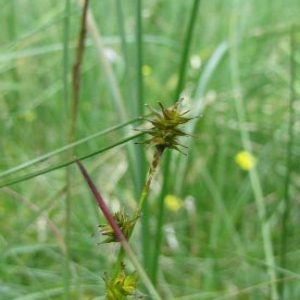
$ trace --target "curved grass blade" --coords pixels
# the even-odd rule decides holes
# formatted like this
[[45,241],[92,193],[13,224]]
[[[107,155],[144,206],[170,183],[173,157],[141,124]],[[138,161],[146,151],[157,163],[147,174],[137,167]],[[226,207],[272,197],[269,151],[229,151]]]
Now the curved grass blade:
[[99,207],[112,228],[126,253],[131,261],[144,284],[148,291],[152,295],[152,299],[157,299],[157,300],[161,299],[161,298],[150,280],[144,269],[140,263],[135,253],[134,253],[127,240],[110,211],[98,190],[84,167],[80,161],[81,160],[75,160],[82,174],[98,204]]
[[[203,97],[207,87],[210,80],[213,76],[228,50],[228,43],[222,42],[215,50],[204,69],[204,70],[198,82],[194,97],[195,102],[191,110],[195,116],[199,116],[203,110],[206,104],[203,100]],[[187,163],[188,163],[186,159],[182,159],[179,161],[179,165],[177,165],[178,174],[182,174],[182,176],[176,176],[175,181],[175,185],[174,183],[176,193],[179,193],[182,189],[183,182],[182,177],[186,175],[187,169]],[[186,130],[191,136],[194,132],[199,118],[196,118],[190,122],[186,125]],[[189,149],[191,143],[191,139],[187,139],[186,144]]]
[[140,120],[140,118],[136,118],[129,121],[123,123],[104,130],[98,132],[90,135],[84,138],[69,144],[53,151],[40,156],[36,158],[4,171],[0,173],[0,178],[5,177],[19,171],[46,160],[52,157],[62,153],[77,146],[81,145],[91,140],[103,135],[110,133]]
[[83,160],[94,156],[98,154],[109,150],[125,143],[131,140],[141,136],[143,133],[139,133],[125,138],[112,145],[102,148],[94,152],[72,159],[68,161],[51,166],[35,172],[30,173],[26,175],[18,177],[9,181],[4,182],[0,183],[0,188],[8,186],[25,181],[31,179],[40,175],[46,174],[53,171],[63,168],[72,164],[78,159]]

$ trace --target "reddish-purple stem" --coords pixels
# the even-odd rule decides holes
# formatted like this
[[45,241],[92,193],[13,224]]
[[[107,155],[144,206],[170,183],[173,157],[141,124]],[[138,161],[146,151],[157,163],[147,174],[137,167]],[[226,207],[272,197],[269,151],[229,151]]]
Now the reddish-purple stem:
[[104,201],[101,195],[87,172],[85,168],[79,160],[75,160],[80,170],[95,198],[100,208],[104,215],[114,232],[117,238],[120,242],[126,241],[126,239],[123,233],[115,220],[108,207]]

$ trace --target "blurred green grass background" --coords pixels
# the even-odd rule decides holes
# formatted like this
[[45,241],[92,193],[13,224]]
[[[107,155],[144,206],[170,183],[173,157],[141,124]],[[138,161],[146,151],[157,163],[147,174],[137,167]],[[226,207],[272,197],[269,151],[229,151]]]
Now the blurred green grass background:
[[[190,45],[183,88],[180,92],[186,99],[186,107],[191,109],[190,115],[202,117],[195,120],[192,139],[183,142],[189,144],[188,156],[173,153],[168,166],[155,178],[144,216],[147,221],[135,233],[131,242],[136,252],[150,272],[161,207],[157,201],[169,194],[177,206],[166,206],[160,231],[162,243],[159,247],[159,265],[154,267],[157,274],[157,288],[163,299],[277,299],[271,288],[277,289],[279,299],[300,299],[299,205],[300,165],[299,114],[300,8],[297,0],[253,1],[201,1]],[[63,164],[69,161],[66,151],[59,150],[67,144],[70,119],[71,76],[79,30],[81,9],[77,1],[50,1],[2,0],[0,14],[0,121],[0,179],[1,221],[0,244],[0,299],[104,299],[103,274],[111,268],[117,247],[98,245],[99,238],[93,235],[104,220],[77,169],[72,166],[70,224],[66,224],[66,174]],[[84,161],[104,197],[113,209],[121,205],[133,211],[152,150],[146,147],[146,159],[132,139],[126,143],[137,154],[130,158],[124,145],[115,147],[124,137],[136,134],[129,126],[93,137],[92,135],[137,118],[145,103],[154,106],[160,101],[167,105],[174,103],[179,78],[183,75],[180,66],[186,44],[187,30],[195,1],[153,0],[141,2],[142,28],[137,21],[137,1],[91,1],[90,8],[104,44],[105,60],[111,66],[116,86],[110,80],[92,34],[88,32],[82,70],[81,95],[75,139],[89,138],[74,149],[78,156],[84,156],[107,147],[111,148]],[[235,155],[244,148],[243,135],[251,141],[252,152],[257,161],[256,175],[261,188],[265,214],[262,221],[250,173],[242,170],[235,162]],[[265,241],[262,235],[266,223],[269,230],[267,236],[271,242],[274,264],[269,267],[265,255]],[[114,88],[120,92],[120,103],[115,103]],[[165,173],[169,183],[160,195]],[[140,28],[142,43],[139,48],[136,32]],[[69,249],[69,263],[65,264],[65,247]],[[42,173],[28,180],[21,179],[36,172]],[[64,279],[67,265],[70,269],[69,280]],[[56,164],[59,168],[52,172],[44,172]],[[57,151],[46,160],[42,155]],[[71,235],[65,239],[66,225]],[[240,103],[245,116],[237,111]],[[277,277],[270,279],[270,268]],[[141,61],[142,85],[139,69]],[[295,99],[291,110],[291,99]],[[143,125],[134,123],[135,128]]]

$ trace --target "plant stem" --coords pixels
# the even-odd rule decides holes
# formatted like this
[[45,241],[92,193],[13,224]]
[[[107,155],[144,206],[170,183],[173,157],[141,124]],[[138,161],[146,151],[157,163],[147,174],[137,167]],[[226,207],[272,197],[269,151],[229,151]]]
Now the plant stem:
[[[276,264],[274,256],[271,235],[271,231],[269,223],[267,219],[265,206],[263,192],[257,169],[254,167],[249,172],[250,181],[254,196],[261,228],[261,233],[263,242],[264,252],[270,284],[270,299],[274,300],[278,300],[276,270]],[[230,57],[231,77],[233,88],[236,91],[234,99],[234,103],[238,122],[242,145],[245,150],[252,153],[252,147],[250,137],[247,129],[245,125],[246,123],[246,112],[244,106],[240,81],[239,66],[239,49],[238,47],[240,38],[238,30],[239,26],[236,11],[232,14],[230,38],[231,40]]]
[[[144,115],[144,84],[142,71],[143,61],[143,33],[142,10],[142,0],[136,0],[136,67],[136,93],[134,109],[134,117]],[[134,152],[135,152],[134,163],[133,167],[134,171],[135,193],[137,199],[140,194],[143,188],[143,184],[145,179],[146,169],[146,161],[144,149],[143,147],[135,147]],[[144,261],[145,267],[149,263],[150,249],[149,240],[150,242],[149,215],[148,205],[146,202],[143,208],[143,217],[141,218],[142,242]]]
[[[70,178],[68,169],[66,172],[66,186],[65,209],[65,223],[64,250],[64,286],[64,296],[66,300],[70,299],[70,276],[71,278],[70,269],[70,250],[69,246],[70,236],[70,199],[69,178]],[[68,117],[68,112],[69,92],[68,85],[69,63],[69,43],[70,21],[70,0],[66,0],[65,3],[64,33],[63,48],[64,49],[63,54],[63,99],[66,115]],[[67,139],[68,141],[68,135],[66,130]]]
[[[290,32],[290,97],[288,111],[289,116],[288,129],[288,136],[289,138],[286,151],[286,172],[285,176],[283,192],[284,204],[284,211],[282,216],[281,233],[280,265],[281,269],[286,269],[287,265],[287,260],[286,256],[287,248],[288,224],[289,216],[291,207],[290,206],[291,201],[290,196],[290,188],[291,172],[293,164],[292,159],[292,151],[294,140],[293,127],[295,120],[295,112],[293,108],[294,103],[296,96],[295,84],[296,82],[296,77],[295,46],[295,31],[293,26]],[[285,299],[284,290],[284,274],[280,272],[279,289],[280,299],[283,300]]]
[[123,1],[121,0],[116,0],[117,15],[118,27],[119,31],[120,29],[121,47],[126,70],[125,72],[125,76],[127,76],[128,75],[126,71],[128,71],[128,53],[126,37],[125,24],[124,14],[123,9]]
[[101,195],[94,184],[86,170],[80,161],[76,159],[76,162],[80,170],[96,200],[101,210],[114,232],[117,238],[120,242],[124,250],[130,259],[141,279],[144,283],[148,291],[151,295],[153,299],[161,300],[161,298],[154,287],[146,273],[141,265],[138,260],[135,254],[129,245],[127,240],[114,218],[106,204]]
[[151,269],[151,260],[149,258],[151,254],[150,249],[150,237],[149,226],[148,205],[147,201],[145,201],[149,193],[149,191],[152,181],[157,169],[161,159],[164,149],[163,147],[156,147],[150,167],[147,175],[145,184],[141,193],[138,205],[138,212],[143,211],[142,226],[144,227],[142,228],[144,255],[144,264],[148,270]]
[[171,158],[170,160],[171,151],[167,151],[166,154],[165,160],[165,164],[163,170],[163,176],[164,180],[163,181],[162,188],[159,199],[158,200],[158,211],[156,228],[155,237],[153,257],[152,256],[151,267],[149,273],[151,279],[154,285],[156,285],[157,281],[158,268],[159,264],[159,258],[161,250],[161,246],[163,233],[163,224],[165,212],[164,199],[168,189],[169,183],[169,178],[168,173],[169,175],[170,166]]
[[149,192],[150,187],[151,183],[156,171],[160,161],[162,155],[164,150],[164,148],[160,147],[156,147],[155,153],[154,153],[150,168],[149,169],[145,185],[144,185],[139,202],[138,206],[139,210],[141,210],[145,202],[145,200]]
[[150,248],[150,235],[149,228],[148,207],[148,203],[149,202],[145,201],[149,193],[150,186],[153,178],[155,174],[161,159],[164,149],[163,147],[156,147],[150,167],[148,173],[145,184],[141,193],[141,194],[138,205],[138,212],[143,211],[143,216],[142,220],[145,221],[142,223],[143,227],[142,233],[143,237],[144,257],[144,264],[149,271],[151,268],[151,259],[149,259],[150,255],[151,255]]
[[[69,127],[68,138],[68,143],[73,143],[75,140],[76,125],[77,121],[80,96],[81,72],[81,68],[85,45],[84,45],[86,33],[86,18],[89,0],[85,0],[82,12],[81,21],[80,33],[79,35],[77,48],[75,61],[73,66],[72,75],[72,94],[71,111]],[[71,275],[70,266],[70,251],[71,219],[71,183],[72,171],[70,167],[66,167],[66,187],[65,210],[66,214],[65,221],[65,232],[66,254],[66,282],[65,295],[66,299],[70,299],[70,279]],[[71,148],[69,154],[69,158],[73,157],[73,148]],[[70,4],[66,4],[68,9],[69,9]]]
[[178,81],[174,99],[177,101],[183,89],[185,82],[187,65],[190,51],[192,38],[194,29],[196,22],[200,4],[200,0],[194,0],[193,5],[191,10],[191,14],[188,25],[187,30],[185,35],[185,39],[183,43],[184,46],[181,58],[181,60],[179,72],[179,79]]
[[76,129],[76,124],[78,113],[78,109],[80,96],[81,74],[81,68],[83,56],[85,48],[84,41],[85,43],[86,29],[87,12],[89,0],[85,0],[82,13],[80,33],[79,35],[77,48],[75,61],[73,66],[72,79],[72,89],[73,93],[71,111],[71,121],[69,131],[69,142],[73,142],[75,139],[74,137]]

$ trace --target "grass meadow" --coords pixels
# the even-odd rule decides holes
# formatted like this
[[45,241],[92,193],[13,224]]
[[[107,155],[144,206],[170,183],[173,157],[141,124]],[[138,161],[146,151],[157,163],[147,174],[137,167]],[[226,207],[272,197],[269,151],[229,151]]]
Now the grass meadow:
[[[106,299],[104,278],[113,268],[118,248],[117,244],[98,244],[103,240],[97,226],[106,222],[74,161],[74,157],[80,158],[111,210],[125,209],[130,213],[136,208],[153,154],[152,146],[135,144],[147,137],[134,130],[148,125],[139,117],[151,114],[147,104],[159,110],[158,101],[167,107],[183,96],[183,107],[193,119],[182,128],[191,135],[181,139],[184,154],[174,150],[166,150],[154,178],[140,218],[129,242],[151,285],[138,275],[138,291],[127,299],[214,300],[300,300],[300,104],[299,100],[300,82],[300,6],[298,0],[275,1],[203,0],[90,0],[87,18],[85,45],[80,66],[80,89],[74,88],[73,69],[77,55],[83,0],[1,0],[0,19],[0,188],[0,299],[26,300],[49,299]],[[135,266],[126,258],[126,266],[134,272]]]

